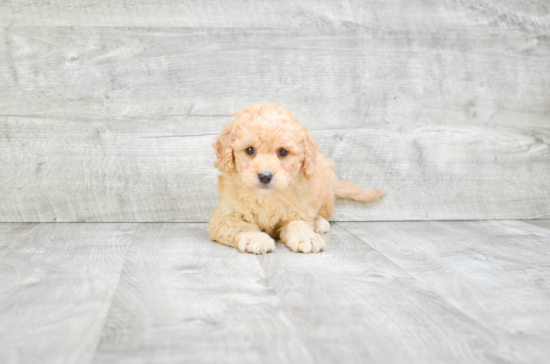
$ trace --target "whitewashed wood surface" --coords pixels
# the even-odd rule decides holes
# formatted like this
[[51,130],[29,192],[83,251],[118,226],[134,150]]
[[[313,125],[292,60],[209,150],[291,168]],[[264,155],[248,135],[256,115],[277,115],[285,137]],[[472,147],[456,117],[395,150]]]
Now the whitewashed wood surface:
[[507,363],[544,364],[550,355],[550,314],[548,308],[550,289],[550,220],[524,221],[511,220],[467,222],[381,222],[333,223],[325,253],[307,255],[294,253],[279,242],[274,253],[263,256],[243,254],[209,240],[205,224],[164,223],[121,224],[70,223],[0,224],[0,360],[1,364],[36,363],[265,363]]
[[341,178],[368,188],[386,187],[384,199],[366,206],[348,200],[337,204],[333,221],[534,218],[550,218],[550,6],[544,1],[444,1],[397,0],[389,2],[358,1],[269,2],[175,2],[167,0],[133,3],[118,1],[50,2],[26,1],[0,1],[0,164],[0,221],[205,222],[217,202],[211,142],[236,109],[264,100],[287,106],[312,131],[323,152],[337,160]]
[[34,26],[38,25],[59,26],[191,27],[270,28],[290,27],[323,28],[353,28],[363,26],[396,30],[425,29],[453,29],[468,22],[477,21],[484,25],[488,23],[502,23],[511,27],[532,30],[542,34],[550,33],[548,21],[549,4],[543,1],[501,0],[414,0],[406,1],[396,0],[380,2],[344,0],[336,4],[329,0],[311,0],[298,2],[289,0],[281,0],[275,4],[268,0],[236,0],[229,3],[222,0],[192,1],[180,2],[168,0],[126,2],[119,0],[81,0],[76,3],[64,0],[45,2],[37,0],[2,0],[0,4],[0,21],[10,26]]
[[66,363],[89,363],[95,354],[127,253],[137,226],[130,224],[0,224],[0,364],[34,363],[55,364]]
[[159,224],[142,224],[136,233],[136,239],[130,250],[94,363],[156,362],[251,363],[366,363],[398,363],[414,357],[416,362],[487,362],[486,357],[509,358],[495,335],[447,302],[369,246],[337,226],[333,225],[326,253],[306,255],[293,253],[280,243],[274,253],[258,258],[218,244],[210,243],[203,225]]
[[[421,222],[396,224],[386,223],[340,223],[342,227],[362,240],[438,294],[446,298],[449,303],[477,322],[483,322],[483,326],[507,342],[510,355],[522,353],[511,362],[542,363],[548,360],[550,350],[538,350],[543,346],[547,347],[550,340],[550,229],[519,221],[497,221],[477,222]],[[536,321],[531,320],[532,315],[539,317]]]

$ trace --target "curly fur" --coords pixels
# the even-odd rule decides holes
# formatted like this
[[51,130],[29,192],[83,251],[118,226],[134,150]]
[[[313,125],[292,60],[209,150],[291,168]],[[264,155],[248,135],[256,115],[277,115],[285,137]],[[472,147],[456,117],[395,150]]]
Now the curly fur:
[[[222,133],[213,145],[216,154],[215,167],[221,171],[218,184],[220,204],[214,211],[208,223],[208,231],[211,239],[244,252],[263,254],[275,250],[275,239],[279,238],[293,251],[306,253],[323,251],[326,243],[317,233],[327,233],[330,227],[327,221],[332,213],[336,198],[349,198],[365,202],[377,199],[384,190],[366,191],[355,185],[339,181],[334,172],[336,165],[332,159],[318,153],[318,147],[307,131],[287,109],[274,104],[263,103],[253,105],[236,112],[232,121],[223,128]],[[273,180],[267,185],[260,183],[257,175],[262,172],[273,173]],[[288,155],[280,157],[278,153],[281,147],[288,151]],[[251,146],[256,152],[251,156],[244,151]]]

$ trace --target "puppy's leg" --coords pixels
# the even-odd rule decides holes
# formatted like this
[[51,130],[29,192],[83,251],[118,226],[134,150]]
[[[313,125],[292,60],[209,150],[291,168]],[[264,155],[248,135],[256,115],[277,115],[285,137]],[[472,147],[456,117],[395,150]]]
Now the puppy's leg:
[[242,252],[246,252],[256,254],[264,254],[268,252],[272,252],[275,248],[275,242],[268,234],[261,232],[259,228],[255,225],[244,221],[234,216],[218,216],[215,211],[208,223],[208,231],[211,239],[222,244],[235,248]]
[[319,215],[315,218],[314,225],[314,231],[317,233],[323,234],[329,232],[330,230],[330,224],[326,219]]
[[297,252],[309,253],[311,252],[316,253],[324,250],[326,245],[323,239],[319,235],[314,232],[314,223],[303,221],[292,221],[281,229],[280,234],[281,241],[283,241],[292,251]]

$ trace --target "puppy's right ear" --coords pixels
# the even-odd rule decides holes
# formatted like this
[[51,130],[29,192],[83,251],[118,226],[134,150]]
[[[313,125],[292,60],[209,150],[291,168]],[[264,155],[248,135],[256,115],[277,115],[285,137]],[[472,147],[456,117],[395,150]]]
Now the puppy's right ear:
[[316,163],[318,148],[317,144],[315,142],[309,135],[306,128],[304,126],[304,154],[303,171],[305,178],[309,180],[312,175],[313,175]]
[[233,173],[235,169],[234,158],[232,143],[232,133],[231,131],[233,123],[229,123],[224,126],[221,134],[213,145],[216,155],[216,159],[214,163],[214,166],[223,173],[227,173],[229,174]]

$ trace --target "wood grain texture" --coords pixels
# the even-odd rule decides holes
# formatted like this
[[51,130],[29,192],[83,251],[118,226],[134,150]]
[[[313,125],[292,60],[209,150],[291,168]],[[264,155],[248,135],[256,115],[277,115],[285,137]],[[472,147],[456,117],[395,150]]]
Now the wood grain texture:
[[[354,128],[385,125],[434,124],[453,125],[548,126],[548,58],[550,54],[550,39],[528,32],[486,27],[480,29],[465,25],[454,30],[402,32],[364,29],[344,30],[288,29],[130,28],[108,27],[10,27],[0,29],[0,82],[0,111],[2,115],[28,115],[117,121],[139,119],[163,121],[171,118],[185,123],[187,117],[206,117],[227,116],[249,104],[265,100],[285,105],[309,126],[318,128],[339,127]],[[194,125],[201,132],[217,132],[211,123]]]
[[502,24],[508,27],[532,30],[548,34],[550,7],[544,1],[498,0],[481,0],[424,1],[420,0],[364,1],[342,1],[337,4],[329,0],[311,0],[304,2],[278,1],[276,5],[266,0],[253,1],[239,0],[229,3],[218,0],[177,2],[172,0],[142,1],[127,2],[119,0],[82,0],[77,3],[68,1],[2,0],[0,4],[0,22],[10,25],[27,26],[45,25],[52,26],[98,26],[197,27],[280,28],[297,27],[320,28],[350,28],[367,27],[373,29],[395,30],[440,29],[454,28],[475,21]]
[[205,224],[102,224],[84,223],[0,224],[0,363],[153,363],[182,362],[205,363],[406,363],[545,363],[548,359],[550,270],[549,257],[550,220],[472,222],[384,222],[332,224],[331,232],[325,235],[328,250],[319,254],[296,254],[278,242],[276,252],[263,256],[248,255],[208,240]]
[[123,272],[94,362],[100,363],[179,362],[210,363],[286,363],[290,362],[341,363],[397,363],[406,362],[433,363],[482,363],[523,362],[521,352],[512,351],[506,342],[432,291],[431,287],[420,282],[366,244],[336,225],[327,237],[328,245],[325,253],[308,255],[292,253],[280,243],[274,253],[259,257],[240,253],[233,249],[208,241],[205,224],[140,224]]
[[550,229],[550,220],[530,220],[528,221],[524,221],[527,223],[544,228],[549,229]]
[[219,2],[90,2],[5,1],[0,2],[0,18],[6,25],[0,31],[0,221],[206,221],[216,203],[215,171],[211,166],[212,154],[209,143],[235,110],[263,99],[288,107],[314,134],[324,152],[338,161],[341,178],[368,188],[387,187],[387,197],[369,207],[347,201],[338,204],[333,220],[382,220],[550,218],[550,146],[550,66],[550,51],[548,5],[542,1],[448,1],[342,2],[313,1],[302,4],[284,2],[277,7],[264,2],[240,2],[230,7]]
[[106,123],[78,121],[61,123],[56,120],[10,118],[5,135],[7,143],[0,144],[0,152],[3,170],[0,190],[3,197],[0,201],[2,220],[35,221],[78,221],[82,222],[131,221],[206,221],[216,203],[216,172],[213,166],[214,155],[210,145],[214,139],[214,135],[198,136],[189,135],[189,125],[174,123],[160,128],[153,122]]
[[424,285],[370,246],[336,225],[332,225],[325,253],[308,255],[296,254],[284,248],[276,250],[274,254],[259,257],[271,286],[280,298],[283,306],[296,326],[300,328],[302,337],[317,362],[324,363],[392,363],[415,362],[421,363],[462,362],[475,363],[518,362],[518,356],[480,323],[475,321],[436,294],[429,285]]
[[100,336],[134,231],[135,225],[126,224],[0,224],[0,363],[6,364],[31,363],[89,363],[96,351]]
[[550,354],[547,344],[550,337],[550,316],[548,306],[550,299],[550,255],[549,251],[550,229],[519,221],[490,221],[486,222],[422,222],[393,224],[389,223],[337,223],[367,243],[418,280],[427,285],[458,309],[499,337],[500,342],[506,343],[510,352],[518,355],[512,362],[545,363]]
[[94,362],[99,363],[183,362],[204,363],[284,363],[297,362],[312,363],[311,356],[287,315],[282,309],[279,299],[268,283],[266,275],[254,255],[240,253],[236,250],[210,241],[206,229],[206,224],[140,224],[121,277]]
[[[5,135],[0,146],[0,163],[3,172],[0,176],[0,221],[63,221],[102,222],[106,221],[159,222],[165,221],[206,222],[217,203],[217,171],[213,166],[214,154],[211,146],[216,134],[196,135],[188,123],[166,122],[109,122],[63,121],[41,118],[2,117]],[[342,129],[315,130],[311,132],[323,152],[335,159],[338,165],[337,173],[342,180],[352,182],[369,189],[384,187],[388,189],[381,200],[366,204],[345,200],[339,200],[331,220],[340,221],[367,220],[422,220],[439,219],[534,218],[550,216],[550,178],[542,178],[550,173],[550,148],[545,140],[550,140],[550,134],[544,129],[523,129],[479,127],[419,126],[412,127],[350,130]]]

